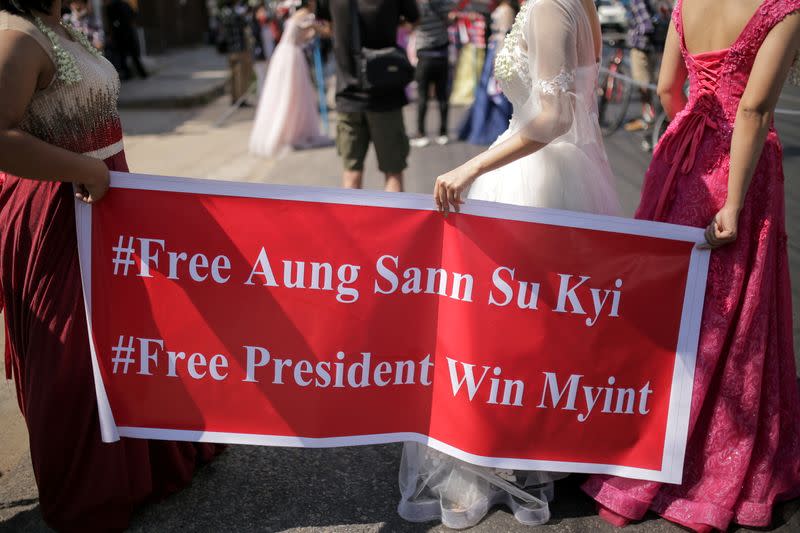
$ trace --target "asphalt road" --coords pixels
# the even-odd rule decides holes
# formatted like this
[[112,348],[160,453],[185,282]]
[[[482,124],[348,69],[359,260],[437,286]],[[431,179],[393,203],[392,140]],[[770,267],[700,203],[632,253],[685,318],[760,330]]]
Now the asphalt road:
[[[369,532],[442,531],[436,524],[407,524],[396,515],[399,445],[386,445],[324,450],[307,450],[238,446],[229,448],[217,461],[202,468],[190,488],[160,503],[145,507],[135,515],[131,532],[183,532],[230,531]],[[209,123],[224,110],[219,102],[202,111],[125,112],[128,154],[134,170],[198,176],[201,164],[204,177],[230,177],[233,172],[258,172],[257,179],[270,182],[337,186],[339,163],[331,148],[293,154],[278,162],[257,163],[243,171],[236,163],[245,159],[246,136],[253,113],[251,109],[238,112],[223,130],[210,130]],[[48,531],[41,519],[22,425],[10,383],[2,383],[0,387],[0,533]],[[795,307],[794,332],[798,339],[800,270],[800,128],[797,118],[780,117],[777,123],[785,144],[786,193]],[[592,502],[577,489],[581,476],[575,476],[557,483],[552,520],[540,530],[558,532],[613,531],[595,516]],[[618,188],[627,214],[634,212],[649,154],[641,151],[638,136],[621,132],[607,139],[607,149],[618,179]],[[413,151],[406,189],[415,192],[430,192],[434,178],[478,152],[481,148],[456,143],[445,147],[432,146]],[[507,511],[497,508],[473,531],[482,532],[524,531]],[[779,506],[772,531],[800,531],[800,500]],[[645,521],[625,531],[665,532],[682,530],[652,515]],[[800,110],[800,91],[787,92],[781,105]],[[366,180],[367,187],[380,188],[380,178],[371,159]],[[454,111],[453,125],[462,111]]]

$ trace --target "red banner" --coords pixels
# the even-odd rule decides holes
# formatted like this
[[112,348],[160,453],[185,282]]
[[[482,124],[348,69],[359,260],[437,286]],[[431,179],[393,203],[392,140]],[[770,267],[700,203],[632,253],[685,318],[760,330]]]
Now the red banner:
[[78,206],[80,255],[104,440],[128,437],[312,447],[419,441],[474,464],[518,469],[605,473],[670,482],[681,480],[695,357],[709,254],[694,247],[702,238],[702,230],[634,220],[468,201],[463,213],[442,218],[427,196],[232,183],[116,174],[106,200],[93,207]]

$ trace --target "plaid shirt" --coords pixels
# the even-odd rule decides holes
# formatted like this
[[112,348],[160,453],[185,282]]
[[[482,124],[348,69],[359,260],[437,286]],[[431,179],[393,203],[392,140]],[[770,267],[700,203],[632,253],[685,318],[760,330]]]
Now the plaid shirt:
[[629,10],[630,28],[627,37],[627,43],[629,47],[641,50],[648,50],[651,44],[650,37],[654,31],[654,27],[652,19],[653,15],[649,3],[645,0],[631,0]]

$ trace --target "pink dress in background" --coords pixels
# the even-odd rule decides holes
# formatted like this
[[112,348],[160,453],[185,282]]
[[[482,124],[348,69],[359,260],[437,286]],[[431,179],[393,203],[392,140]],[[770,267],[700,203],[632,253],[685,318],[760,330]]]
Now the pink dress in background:
[[294,147],[310,147],[329,143],[328,139],[321,135],[317,95],[311,81],[310,72],[303,48],[313,36],[311,26],[314,20],[314,14],[309,14],[298,19],[293,17],[288,20],[281,39],[272,56],[258,106],[249,146],[252,153],[266,157],[279,156]]
[[[604,476],[592,476],[582,488],[601,504],[626,517],[639,520],[650,508],[670,520],[682,523],[705,524],[724,531],[732,522],[756,528],[770,525],[774,502],[800,496],[800,402],[793,351],[791,297],[784,210],[784,181],[781,144],[775,129],[771,127],[739,219],[738,240],[712,253],[697,360],[688,443],[682,485],[670,485]],[[681,40],[681,51],[689,72],[691,94],[686,108],[676,117],[657,149],[646,177],[637,217],[704,228],[726,201],[731,139],[737,110],[759,48],[770,30],[790,13],[800,9],[800,0],[765,0],[730,49],[693,55],[686,50],[681,15],[682,1],[677,0],[673,20]]]

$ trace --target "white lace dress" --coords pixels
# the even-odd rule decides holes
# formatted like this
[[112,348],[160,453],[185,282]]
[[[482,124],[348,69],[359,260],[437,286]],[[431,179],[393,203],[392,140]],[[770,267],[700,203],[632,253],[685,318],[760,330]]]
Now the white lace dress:
[[[469,198],[520,205],[618,215],[620,207],[598,124],[595,90],[597,79],[596,53],[591,22],[580,0],[529,0],[518,15],[495,62],[495,76],[514,107],[514,113],[508,129],[494,144],[519,134],[546,145],[538,151],[478,178],[470,190]],[[553,481],[565,475],[543,472],[504,471],[471,465],[419,444],[407,443],[404,447],[399,476],[401,496],[398,512],[406,520],[420,522],[440,519],[447,527],[464,528],[476,525],[495,504],[504,504],[511,508],[517,520],[528,525],[544,524],[550,517],[549,502],[553,496]]]

